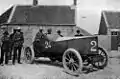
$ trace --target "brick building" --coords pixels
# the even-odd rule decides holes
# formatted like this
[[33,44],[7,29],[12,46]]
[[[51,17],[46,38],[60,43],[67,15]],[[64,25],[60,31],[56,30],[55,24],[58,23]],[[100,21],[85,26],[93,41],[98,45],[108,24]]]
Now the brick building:
[[76,26],[75,21],[75,9],[71,9],[71,7],[69,6],[54,6],[38,5],[37,6],[31,5],[14,5],[5,12],[0,16],[0,21],[1,27],[6,26],[10,33],[12,30],[12,29],[18,26],[20,26],[21,27],[23,32],[24,32],[25,41],[25,45],[31,44],[33,40],[35,35],[38,31],[41,26],[44,30],[45,33],[47,30],[47,29],[51,28],[52,30],[53,37],[54,35],[55,37],[57,29],[58,30],[61,30],[63,36],[73,36],[78,28],[79,29],[80,29],[83,34],[86,35],[90,35],[89,33],[79,27]]
[[110,41],[108,42],[110,46],[110,49],[113,50],[118,50],[118,46],[120,45],[120,12],[118,11],[103,11],[101,15],[101,20],[99,30],[99,35],[106,35],[110,37],[108,40]]

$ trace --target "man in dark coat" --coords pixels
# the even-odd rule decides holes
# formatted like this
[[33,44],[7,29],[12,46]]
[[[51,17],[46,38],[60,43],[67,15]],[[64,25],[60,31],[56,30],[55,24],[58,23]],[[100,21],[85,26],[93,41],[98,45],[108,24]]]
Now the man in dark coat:
[[[22,64],[20,61],[21,55],[21,51],[23,46],[24,40],[23,31],[22,33],[20,28],[18,28],[17,27],[16,32],[13,37],[13,43],[14,41],[13,46],[13,50],[14,48],[13,55],[13,61],[12,62],[14,66],[15,63],[15,59],[17,55],[17,57],[18,63],[21,64]],[[18,50],[18,55],[17,53]]]
[[80,30],[78,30],[76,31],[77,35],[76,33],[75,37],[79,36],[83,36],[84,35],[80,33]]
[[36,41],[40,41],[40,39],[44,37],[45,34],[43,34],[43,29],[38,29],[40,30],[36,33],[35,40]]
[[33,43],[34,51],[36,52],[40,52],[44,50],[45,40],[47,40],[47,38],[46,34],[43,33],[43,29],[41,27],[38,32],[37,32]]
[[13,37],[16,32],[16,29],[13,29],[13,33],[11,34],[10,35],[10,54],[9,58],[11,61],[12,57],[12,54],[14,42],[13,41]]
[[9,48],[10,44],[9,35],[8,31],[5,31],[3,34],[2,38],[1,39],[2,43],[1,50],[1,59],[0,63],[3,67],[4,63],[3,65],[4,58],[4,54],[5,56],[5,64],[8,64],[8,60]]

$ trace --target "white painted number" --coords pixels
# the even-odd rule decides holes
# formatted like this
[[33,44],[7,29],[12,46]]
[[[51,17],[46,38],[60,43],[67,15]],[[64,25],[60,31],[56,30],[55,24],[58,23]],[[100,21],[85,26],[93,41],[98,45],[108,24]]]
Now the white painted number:
[[97,44],[96,41],[91,41],[90,45],[91,44],[92,45],[91,50],[93,52],[97,51],[97,49],[95,48]]
[[45,48],[51,48],[50,42],[46,41],[45,42],[45,46],[46,44]]

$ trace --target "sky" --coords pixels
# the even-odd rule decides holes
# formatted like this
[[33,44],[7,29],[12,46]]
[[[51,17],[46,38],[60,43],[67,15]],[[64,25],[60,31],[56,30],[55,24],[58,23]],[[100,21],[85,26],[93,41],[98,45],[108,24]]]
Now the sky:
[[[120,0],[78,0],[77,3],[78,4],[76,8],[77,8],[77,26],[78,26],[86,30],[90,33],[94,34],[98,33],[100,20],[101,15],[101,11],[104,10],[120,10]],[[13,5],[18,4],[22,4],[26,5],[27,4],[32,4],[32,0],[0,0],[0,14],[1,14],[6,11],[6,9]],[[73,1],[74,0],[38,0],[40,6],[41,5],[72,5]]]

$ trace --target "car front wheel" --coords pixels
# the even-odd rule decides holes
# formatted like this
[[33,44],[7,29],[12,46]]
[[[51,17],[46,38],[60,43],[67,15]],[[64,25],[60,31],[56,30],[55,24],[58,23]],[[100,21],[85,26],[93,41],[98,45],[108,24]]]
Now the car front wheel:
[[72,48],[70,48],[66,50],[63,55],[63,65],[66,71],[67,72],[72,75],[79,75],[81,72],[83,65],[82,61],[83,63],[80,53],[78,51]]
[[31,47],[25,47],[24,52],[24,62],[29,64],[33,63],[34,59],[34,52],[33,52]]

